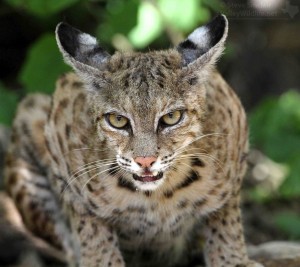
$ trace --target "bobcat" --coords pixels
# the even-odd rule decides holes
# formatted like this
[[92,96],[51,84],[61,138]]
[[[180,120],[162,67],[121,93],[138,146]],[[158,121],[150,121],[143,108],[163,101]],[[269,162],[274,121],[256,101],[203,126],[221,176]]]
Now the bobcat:
[[10,147],[6,160],[6,188],[18,207],[28,228],[37,235],[66,252],[70,266],[90,267],[109,266],[182,266],[189,263],[191,253],[201,246],[200,233],[205,236],[204,255],[206,265],[210,267],[257,267],[262,265],[249,260],[246,251],[239,207],[241,182],[246,169],[246,157],[248,149],[248,140],[246,116],[238,98],[214,68],[214,64],[222,53],[228,30],[228,23],[225,15],[218,15],[208,24],[197,29],[175,48],[163,51],[151,51],[147,53],[116,53],[111,56],[99,45],[95,38],[64,23],[58,25],[56,31],[57,42],[66,62],[74,68],[75,72],[63,76],[58,80],[53,97],[38,94],[29,96],[20,104],[14,123]]

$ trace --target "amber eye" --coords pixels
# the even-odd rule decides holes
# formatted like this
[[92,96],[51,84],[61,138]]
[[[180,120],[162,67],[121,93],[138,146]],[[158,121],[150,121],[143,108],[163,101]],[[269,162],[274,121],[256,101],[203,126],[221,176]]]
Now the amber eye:
[[177,111],[173,111],[161,117],[161,122],[166,126],[172,126],[176,124],[180,121],[182,117],[183,111],[179,110],[175,110]]
[[113,113],[110,113],[106,115],[106,119],[111,126],[115,128],[120,129],[126,127],[128,125],[129,121],[127,118],[121,115]]

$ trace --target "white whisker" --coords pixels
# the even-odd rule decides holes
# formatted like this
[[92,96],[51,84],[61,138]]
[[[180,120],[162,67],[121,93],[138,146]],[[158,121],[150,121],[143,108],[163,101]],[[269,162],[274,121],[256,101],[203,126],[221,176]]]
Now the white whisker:
[[73,176],[82,171],[86,168],[97,165],[104,163],[102,164],[109,163],[116,163],[116,159],[106,159],[104,160],[98,160],[85,164],[82,166],[76,169],[72,175]]
[[106,166],[109,166],[117,162],[114,160],[110,161],[112,162],[108,162],[104,164],[100,164],[96,162],[98,161],[91,163],[83,165],[86,166],[74,173],[68,178],[66,182],[67,184],[61,193],[62,195],[70,185],[76,180],[80,177],[94,170],[96,170]]
[[105,149],[101,149],[91,148],[85,147],[83,148],[79,148],[73,149],[63,154],[65,156],[73,152],[87,150],[91,151],[102,152],[108,151],[111,149],[107,148]]
[[226,136],[226,134],[218,133],[210,133],[208,134],[202,135],[197,137],[192,141],[185,145],[178,148],[174,151],[176,153],[181,151],[183,152],[185,148],[197,141],[203,138],[213,136]]
[[118,164],[117,166],[114,166],[114,167],[103,170],[101,172],[97,173],[91,177],[86,181],[82,187],[82,191],[84,189],[87,184],[97,176],[101,175],[101,174],[106,172],[109,171],[113,171],[119,168]]
[[177,158],[179,159],[194,158],[205,157],[212,160],[214,162],[221,168],[224,173],[224,169],[221,162],[216,158],[211,155],[203,153],[195,153],[193,154],[187,154],[181,155]]

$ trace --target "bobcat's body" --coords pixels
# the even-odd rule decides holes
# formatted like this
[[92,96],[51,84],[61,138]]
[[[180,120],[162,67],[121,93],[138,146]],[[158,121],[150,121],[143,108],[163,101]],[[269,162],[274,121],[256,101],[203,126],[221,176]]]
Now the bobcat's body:
[[[196,251],[199,244],[198,233],[203,229],[206,239],[205,258],[208,266],[259,266],[247,259],[239,207],[239,194],[242,178],[246,169],[245,157],[248,147],[247,125],[244,111],[237,97],[216,71],[211,72],[205,81],[206,73],[197,76],[191,67],[182,68],[182,55],[174,50],[142,54],[116,54],[109,59],[101,72],[82,76],[83,82],[74,74],[65,75],[58,81],[56,90],[52,98],[40,95],[30,96],[21,103],[14,125],[11,147],[7,159],[6,177],[8,190],[18,206],[28,227],[34,232],[67,252],[71,263],[79,263],[81,267],[106,266],[176,266],[188,263],[190,251]],[[72,61],[79,49],[78,48],[65,57],[74,64],[78,72],[95,71],[87,66],[96,60]],[[166,113],[172,120],[175,110],[180,110],[180,119],[171,126],[161,122]],[[187,64],[191,60],[190,45],[186,44],[182,49],[187,49]],[[124,119],[126,125],[118,129],[110,123],[118,123]],[[108,56],[102,52],[100,56],[101,63]],[[84,35],[80,35],[80,41],[89,39]],[[62,39],[61,49],[68,46]],[[110,121],[110,114],[119,121]],[[84,83],[90,90],[86,90]]]

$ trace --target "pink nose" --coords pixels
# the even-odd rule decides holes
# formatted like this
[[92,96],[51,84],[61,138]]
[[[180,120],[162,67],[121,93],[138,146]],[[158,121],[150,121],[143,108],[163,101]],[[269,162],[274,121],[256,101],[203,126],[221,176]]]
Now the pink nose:
[[134,159],[137,164],[143,168],[150,168],[157,159],[156,157],[152,156],[148,157],[137,157]]

